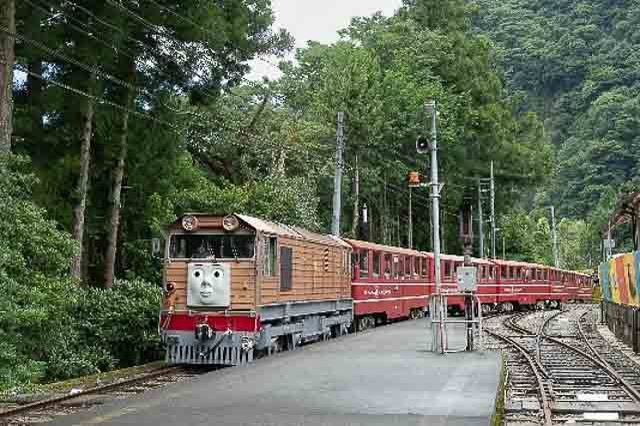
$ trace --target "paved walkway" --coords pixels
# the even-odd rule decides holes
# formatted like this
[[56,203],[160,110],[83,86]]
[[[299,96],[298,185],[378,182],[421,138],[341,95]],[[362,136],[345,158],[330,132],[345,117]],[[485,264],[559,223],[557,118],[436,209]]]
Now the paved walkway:
[[[426,319],[400,323],[322,343],[309,345],[300,350],[260,360],[249,366],[224,369],[184,382],[151,391],[123,401],[112,402],[86,412],[55,419],[54,425],[146,425],[153,426],[176,425],[259,425],[263,426],[324,425],[465,425],[488,425],[493,412],[500,371],[500,356],[496,353],[465,353],[442,356],[426,351],[429,338]],[[450,343],[459,342],[460,334],[452,330]]]

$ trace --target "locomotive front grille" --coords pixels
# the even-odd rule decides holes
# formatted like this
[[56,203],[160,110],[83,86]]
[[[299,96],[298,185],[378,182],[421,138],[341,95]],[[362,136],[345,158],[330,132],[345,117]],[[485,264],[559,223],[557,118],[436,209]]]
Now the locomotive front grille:
[[249,363],[253,361],[253,349],[244,352],[240,346],[234,346],[220,347],[210,350],[208,346],[194,345],[168,345],[166,353],[166,362],[170,364],[191,364],[214,365],[239,365]]

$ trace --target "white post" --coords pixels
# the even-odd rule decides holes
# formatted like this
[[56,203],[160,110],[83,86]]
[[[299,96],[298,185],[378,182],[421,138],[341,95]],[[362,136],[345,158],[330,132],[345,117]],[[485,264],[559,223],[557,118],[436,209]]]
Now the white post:
[[491,160],[490,167],[490,191],[491,215],[490,219],[491,225],[491,255],[492,259],[496,259],[496,230],[495,207],[495,192],[494,169],[494,164]]

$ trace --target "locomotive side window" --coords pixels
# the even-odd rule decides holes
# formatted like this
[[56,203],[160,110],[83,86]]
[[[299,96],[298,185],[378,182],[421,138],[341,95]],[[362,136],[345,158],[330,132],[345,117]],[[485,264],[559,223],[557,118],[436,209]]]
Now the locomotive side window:
[[506,266],[502,266],[500,267],[501,273],[501,278],[507,279],[507,268]]
[[293,267],[292,258],[293,252],[292,248],[288,247],[281,247],[280,250],[281,259],[280,266],[280,291],[288,291],[292,289],[292,280],[293,276],[292,265]]
[[380,269],[380,256],[381,258],[380,252],[375,251],[373,252],[372,261],[372,276],[376,278],[379,277]]
[[198,258],[202,259],[207,258],[213,258],[246,259],[253,258],[254,252],[255,237],[251,235],[200,234],[176,234],[171,237],[170,248],[170,257],[183,259]]
[[276,276],[277,270],[277,237],[267,237],[264,241],[264,261],[263,268],[265,276]]
[[419,275],[421,270],[420,265],[422,259],[421,258],[416,256],[414,259],[414,272],[413,270],[414,276],[418,276]]
[[405,274],[406,277],[411,277],[411,270],[412,264],[411,257],[407,256],[405,256],[405,262],[404,266]]
[[384,257],[384,274],[387,279],[391,276],[393,267],[393,259],[391,254],[385,252]]
[[487,267],[484,265],[483,265],[479,268],[481,268],[481,273],[482,279],[486,279],[487,277]]
[[363,278],[367,278],[368,276],[368,266],[369,255],[368,250],[360,250],[360,277]]
[[422,261],[422,265],[421,274],[424,278],[425,277],[428,275],[428,260],[427,258],[423,258]]

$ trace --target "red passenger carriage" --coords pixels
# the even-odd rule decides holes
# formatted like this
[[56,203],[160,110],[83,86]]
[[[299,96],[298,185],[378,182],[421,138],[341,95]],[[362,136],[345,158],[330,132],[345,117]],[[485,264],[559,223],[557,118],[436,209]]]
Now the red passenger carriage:
[[359,330],[367,329],[378,323],[401,318],[415,318],[423,316],[433,284],[428,271],[432,271],[432,262],[426,254],[418,251],[353,240],[346,240],[352,247],[352,295],[354,306],[354,322]]

